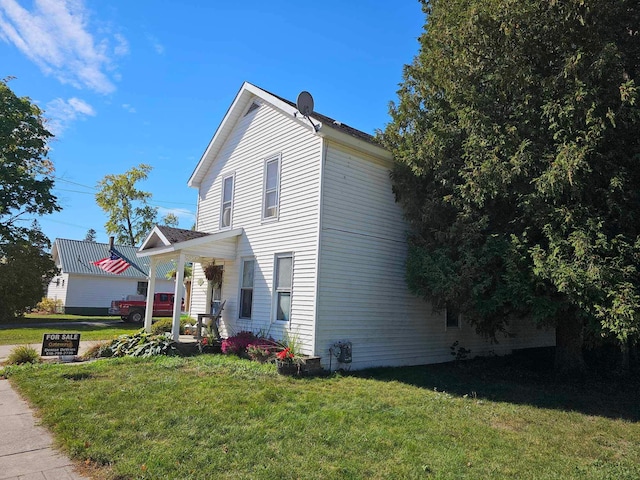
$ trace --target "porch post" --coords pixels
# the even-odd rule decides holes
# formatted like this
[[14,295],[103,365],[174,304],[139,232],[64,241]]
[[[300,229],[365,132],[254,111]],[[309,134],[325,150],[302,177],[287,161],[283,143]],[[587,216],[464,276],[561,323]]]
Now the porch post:
[[151,255],[150,262],[148,284],[147,293],[145,313],[145,317],[144,326],[146,332],[150,334],[152,325],[153,303],[155,290],[156,274],[157,260]]
[[179,340],[180,322],[181,306],[182,292],[184,277],[185,256],[184,252],[180,252],[178,259],[176,270],[175,287],[173,311],[172,336],[175,342]]

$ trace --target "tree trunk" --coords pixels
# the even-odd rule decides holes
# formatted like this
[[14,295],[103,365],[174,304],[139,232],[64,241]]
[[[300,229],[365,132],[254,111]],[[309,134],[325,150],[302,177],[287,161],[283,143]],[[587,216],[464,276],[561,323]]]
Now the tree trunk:
[[627,339],[620,341],[621,357],[621,372],[623,376],[629,375],[630,371],[630,357],[631,359],[630,341]]
[[583,345],[583,322],[574,312],[570,311],[566,316],[558,320],[556,328],[556,340],[555,371],[556,375],[565,378],[576,378],[580,379],[584,377],[586,373],[586,365],[584,361],[582,349]]

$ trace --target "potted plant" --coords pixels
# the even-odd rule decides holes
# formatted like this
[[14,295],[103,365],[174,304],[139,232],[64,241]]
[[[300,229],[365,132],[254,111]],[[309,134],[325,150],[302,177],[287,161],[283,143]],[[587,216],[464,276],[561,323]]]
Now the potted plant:
[[304,357],[296,354],[288,348],[285,348],[276,354],[276,364],[278,373],[284,375],[300,375],[302,372],[302,366],[304,363]]
[[221,284],[222,280],[223,270],[223,265],[216,265],[214,260],[208,264],[203,266],[203,269],[205,276],[212,284],[217,285]]

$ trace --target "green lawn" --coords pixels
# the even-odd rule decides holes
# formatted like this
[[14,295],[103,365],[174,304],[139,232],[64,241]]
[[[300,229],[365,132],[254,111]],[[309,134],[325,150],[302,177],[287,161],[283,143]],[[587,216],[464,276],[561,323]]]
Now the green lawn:
[[137,331],[141,329],[140,325],[129,324],[125,323],[117,323],[113,325],[97,326],[91,326],[79,325],[66,327],[55,326],[41,327],[28,327],[4,329],[0,329],[0,345],[28,344],[35,343],[41,343],[45,333],[81,333],[81,340],[109,340],[123,334],[129,334]]
[[10,381],[40,410],[43,423],[53,431],[57,440],[74,458],[96,467],[92,474],[99,478],[280,479],[456,479],[511,478],[534,479],[640,479],[640,413],[637,400],[638,384],[571,386],[557,385],[535,375],[523,375],[511,368],[508,360],[471,362],[461,367],[449,365],[367,371],[354,375],[301,379],[277,376],[275,367],[219,355],[204,355],[190,358],[112,359],[74,365],[48,365],[10,369]]
[[93,316],[81,315],[59,314],[41,314],[31,313],[22,317],[5,320],[0,320],[0,325],[5,324],[14,324],[27,325],[36,323],[53,322],[82,322],[111,321],[116,322],[121,321],[120,317],[114,316]]

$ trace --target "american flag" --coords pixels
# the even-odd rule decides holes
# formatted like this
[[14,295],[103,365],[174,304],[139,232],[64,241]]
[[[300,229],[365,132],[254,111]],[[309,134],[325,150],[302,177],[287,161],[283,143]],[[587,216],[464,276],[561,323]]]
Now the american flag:
[[110,251],[110,256],[91,263],[96,266],[109,273],[120,274],[127,270],[131,265],[115,253]]

